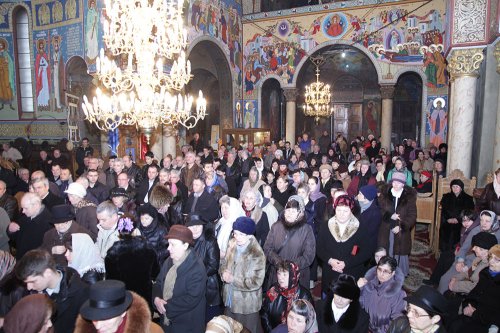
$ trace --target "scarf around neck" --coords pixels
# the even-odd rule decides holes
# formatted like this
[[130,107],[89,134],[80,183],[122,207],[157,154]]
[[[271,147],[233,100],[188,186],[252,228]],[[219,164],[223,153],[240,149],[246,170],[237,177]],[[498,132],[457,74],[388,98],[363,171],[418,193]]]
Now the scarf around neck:
[[272,303],[281,294],[287,301],[287,306],[286,311],[281,312],[281,323],[286,323],[287,316],[289,312],[294,301],[298,298],[299,294],[298,295],[299,284],[300,270],[298,265],[292,262],[288,262],[289,282],[287,288],[281,288],[277,282],[267,293],[267,295]]
[[[189,254],[192,251],[188,248],[183,256],[178,260],[172,260],[173,264],[169,270],[166,276],[163,288],[163,299],[167,301],[171,299],[173,295],[173,291],[174,287],[177,277],[177,270],[180,265],[184,262]],[[170,321],[165,314],[164,322],[166,326],[170,326]]]

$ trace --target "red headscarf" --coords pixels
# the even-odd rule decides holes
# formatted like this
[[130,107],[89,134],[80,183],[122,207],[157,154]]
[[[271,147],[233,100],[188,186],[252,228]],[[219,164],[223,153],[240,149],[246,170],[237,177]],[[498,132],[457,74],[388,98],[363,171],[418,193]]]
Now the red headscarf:
[[291,308],[293,302],[297,299],[299,295],[298,291],[299,287],[300,270],[298,265],[290,261],[285,261],[288,267],[289,277],[289,282],[287,288],[283,288],[277,283],[267,291],[267,296],[272,303],[280,294],[287,299],[287,309],[282,313],[281,318],[281,323],[286,323],[287,316]]

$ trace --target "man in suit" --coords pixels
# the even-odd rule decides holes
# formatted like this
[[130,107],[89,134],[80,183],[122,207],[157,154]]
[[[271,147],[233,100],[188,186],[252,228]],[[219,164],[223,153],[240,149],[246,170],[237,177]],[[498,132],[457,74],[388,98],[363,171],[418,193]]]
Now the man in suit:
[[149,197],[154,186],[158,183],[159,167],[155,164],[150,164],[148,168],[147,174],[147,178],[142,181],[137,190],[136,199],[136,203],[139,205],[149,202]]
[[42,202],[46,207],[50,209],[56,205],[60,205],[65,203],[63,198],[59,197],[52,193],[49,189],[49,180],[46,178],[37,178],[32,180],[32,185],[35,193],[41,198]]
[[212,222],[219,217],[219,206],[217,202],[212,195],[208,193],[205,187],[205,181],[202,177],[198,177],[193,180],[193,191],[189,196],[183,211],[184,214],[193,214],[201,216],[207,222]]

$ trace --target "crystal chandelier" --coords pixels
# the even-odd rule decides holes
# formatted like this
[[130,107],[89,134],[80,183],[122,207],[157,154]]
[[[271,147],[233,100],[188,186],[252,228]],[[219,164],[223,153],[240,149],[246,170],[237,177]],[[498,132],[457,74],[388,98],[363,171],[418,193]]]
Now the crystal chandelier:
[[192,112],[193,97],[184,93],[185,87],[192,78],[190,62],[186,58],[185,51],[187,47],[187,33],[183,23],[183,0],[105,0],[106,20],[103,25],[104,34],[103,38],[106,45],[106,54],[103,48],[96,60],[96,70],[95,77],[100,83],[100,87],[96,89],[96,94],[91,101],[84,95],[82,107],[88,121],[95,124],[99,129],[108,131],[116,129],[119,125],[135,125],[145,134],[148,144],[153,131],[160,123],[174,127],[181,125],[189,129],[206,116],[206,102],[201,91],[196,101],[196,110]]
[[305,97],[304,114],[307,116],[311,116],[315,118],[316,123],[319,122],[320,117],[330,117],[333,111],[330,105],[331,96],[330,89],[330,85],[324,83],[319,80],[320,75],[320,71],[319,67],[324,64],[325,60],[322,56],[319,56],[314,58],[312,56],[310,59],[316,67],[316,81],[310,84],[305,86]]

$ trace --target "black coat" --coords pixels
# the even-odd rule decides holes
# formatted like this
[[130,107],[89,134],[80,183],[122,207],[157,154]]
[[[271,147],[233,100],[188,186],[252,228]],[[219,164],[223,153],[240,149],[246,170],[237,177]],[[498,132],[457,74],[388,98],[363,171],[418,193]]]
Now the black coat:
[[63,276],[60,285],[60,289],[59,293],[50,295],[50,298],[55,302],[56,308],[55,316],[52,317],[55,330],[55,333],[62,333],[73,332],[78,314],[81,307],[88,298],[89,291],[88,289],[88,285],[82,281],[77,271],[69,267],[58,267],[58,270],[62,272]]
[[[177,278],[174,285],[173,294],[165,306],[167,316],[171,321],[170,326],[163,327],[166,333],[199,333],[205,331],[206,285],[207,276],[205,268],[202,261],[192,249],[184,261],[177,269]],[[163,289],[166,276],[173,264],[172,259],[168,258],[163,265],[153,287],[153,299],[156,297],[163,298]]]
[[324,333],[367,333],[369,325],[369,316],[361,306],[358,300],[351,302],[346,312],[340,317],[339,321],[335,321],[331,304],[333,299],[333,295],[331,295],[325,300],[320,300],[316,305],[316,311],[317,315],[319,332]]
[[19,214],[19,210],[17,200],[11,195],[7,193],[6,193],[1,197],[0,198],[0,207],[2,207],[7,213],[11,221],[15,220]]
[[204,190],[198,199],[194,208],[192,209],[193,204],[194,200],[194,192],[190,195],[183,210],[184,214],[189,214],[193,211],[193,213],[198,215],[202,217],[206,222],[212,222],[216,220],[219,216],[219,206],[217,202],[214,197],[205,190]]
[[137,189],[136,193],[135,200],[138,205],[140,205],[145,204],[144,199],[147,193],[149,199],[151,192],[154,187],[159,181],[158,176],[153,182],[152,186],[149,189],[149,180],[148,178],[144,178]]
[[369,252],[374,253],[377,247],[377,237],[379,232],[379,228],[382,220],[382,216],[380,208],[376,199],[372,203],[369,208],[362,212],[359,217],[360,224],[361,228],[365,229],[367,233],[372,236],[367,238],[366,245],[370,247]]
[[13,190],[16,184],[16,177],[12,171],[8,169],[0,167],[0,180],[4,181],[6,184],[7,189],[7,193],[12,194],[14,195]]
[[88,192],[92,193],[97,200],[99,205],[101,202],[108,200],[109,196],[109,192],[110,190],[106,185],[99,182],[96,182],[93,188],[89,187],[87,189]]
[[158,219],[154,219],[150,225],[145,227],[139,222],[138,229],[141,234],[151,246],[155,250],[158,261],[160,267],[169,255],[167,248],[168,248],[168,242],[165,237],[168,233],[167,227],[159,223]]
[[50,210],[53,206],[65,204],[65,203],[64,199],[56,195],[50,190],[49,191],[47,195],[43,200],[42,198],[42,203]]
[[11,233],[7,230],[7,234],[11,240],[15,242],[16,252],[16,259],[19,260],[25,253],[42,245],[44,235],[48,230],[52,229],[52,225],[50,223],[53,219],[52,215],[48,209],[44,207],[40,213],[36,217],[32,219],[23,214],[16,223],[21,227],[17,232]]
[[[269,333],[270,332],[281,323],[281,319],[282,315],[287,309],[287,298],[280,293],[273,302],[266,293],[263,299],[262,307],[260,311],[261,324],[265,333]],[[296,295],[295,299],[303,299],[308,301],[313,304],[314,303],[310,291],[300,285],[299,286]]]
[[125,236],[125,238],[117,242],[109,249],[105,258],[106,279],[116,279],[124,282],[127,289],[135,292],[147,300],[151,308],[152,283],[153,279],[159,273],[159,268],[156,253],[152,247],[143,237],[137,236],[138,237]]
[[[460,222],[460,212],[465,209],[474,210],[474,202],[472,197],[463,191],[457,196],[452,192],[444,194],[441,201],[442,213],[440,232],[439,238],[440,242],[440,251],[446,251],[454,249],[456,244],[460,241],[460,233],[462,226]],[[455,224],[449,223],[447,220],[452,218],[457,219],[459,223]]]
[[133,187],[134,186],[138,186],[141,182],[143,178],[142,177],[142,172],[141,168],[134,163],[132,163],[132,166],[126,170],[128,176]]
[[206,270],[207,280],[206,301],[208,306],[214,306],[222,304],[221,291],[221,281],[218,273],[220,260],[220,250],[212,229],[205,229],[201,236],[195,240],[194,250],[202,261]]

